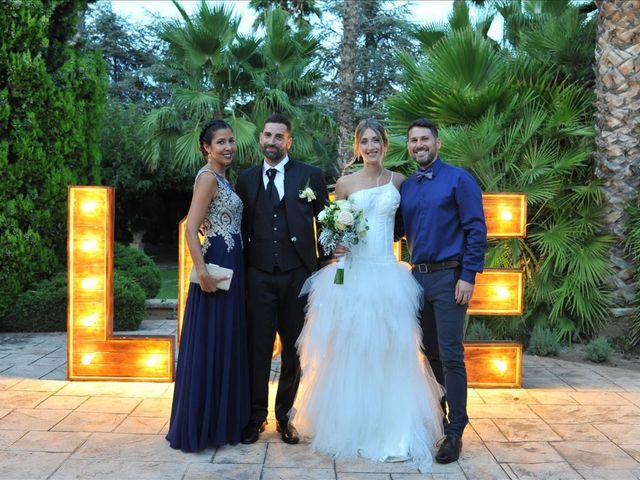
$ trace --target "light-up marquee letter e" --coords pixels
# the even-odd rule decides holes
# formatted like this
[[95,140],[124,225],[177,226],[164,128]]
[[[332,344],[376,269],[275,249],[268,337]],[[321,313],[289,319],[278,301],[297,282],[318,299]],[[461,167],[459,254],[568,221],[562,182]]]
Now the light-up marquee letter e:
[[[516,342],[474,341],[465,343],[465,359],[467,367],[468,382],[470,387],[520,387],[522,382],[522,345]],[[468,315],[522,315],[524,308],[524,273],[522,269],[485,269],[483,273],[477,275],[474,294],[468,309]],[[484,193],[483,198],[483,205],[486,221],[488,238],[524,238],[526,234],[526,195],[517,193]]]
[[113,251],[114,189],[110,187],[69,187],[68,210],[68,380],[168,381],[172,381],[174,373],[174,336],[113,336]]

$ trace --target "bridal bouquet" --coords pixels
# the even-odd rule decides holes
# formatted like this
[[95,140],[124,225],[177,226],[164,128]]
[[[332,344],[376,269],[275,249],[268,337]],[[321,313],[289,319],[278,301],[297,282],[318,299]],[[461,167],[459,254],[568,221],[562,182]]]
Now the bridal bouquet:
[[[348,200],[336,200],[329,203],[318,215],[318,221],[320,225],[320,229],[319,242],[328,256],[339,243],[349,248],[354,245],[358,244],[361,239],[366,235],[368,228],[367,223],[362,210],[357,208],[353,203]],[[337,265],[338,266],[334,280],[335,284],[344,284],[344,268],[345,256],[338,258]]]

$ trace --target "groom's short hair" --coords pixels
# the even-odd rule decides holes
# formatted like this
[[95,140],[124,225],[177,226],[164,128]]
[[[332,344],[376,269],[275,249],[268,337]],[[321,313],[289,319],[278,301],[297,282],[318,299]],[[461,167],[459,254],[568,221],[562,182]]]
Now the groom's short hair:
[[265,125],[268,123],[274,123],[283,124],[287,127],[287,131],[290,135],[292,130],[291,123],[289,119],[286,115],[278,113],[274,113],[269,116],[265,121]]
[[438,138],[438,129],[436,123],[426,118],[420,118],[415,120],[408,126],[407,131],[407,136],[412,128],[417,127],[428,128],[432,133],[434,137]]

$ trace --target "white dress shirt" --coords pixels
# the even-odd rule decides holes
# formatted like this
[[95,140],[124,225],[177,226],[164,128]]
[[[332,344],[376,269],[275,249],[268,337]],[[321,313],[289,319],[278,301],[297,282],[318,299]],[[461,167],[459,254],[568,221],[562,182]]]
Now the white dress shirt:
[[263,160],[263,183],[266,190],[269,179],[267,173],[270,168],[274,168],[277,172],[274,179],[274,183],[278,193],[280,199],[282,199],[284,195],[284,184],[285,166],[289,159],[287,154],[277,165],[273,167],[268,164]]

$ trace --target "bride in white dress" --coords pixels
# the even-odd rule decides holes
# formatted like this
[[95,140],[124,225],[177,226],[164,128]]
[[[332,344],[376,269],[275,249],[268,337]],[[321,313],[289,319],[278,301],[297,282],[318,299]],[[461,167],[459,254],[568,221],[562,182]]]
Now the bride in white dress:
[[422,297],[421,288],[411,275],[408,264],[397,262],[393,252],[394,216],[400,202],[399,187],[405,177],[382,168],[382,159],[389,143],[384,127],[376,120],[363,120],[355,131],[355,151],[363,159],[364,167],[359,172],[340,178],[336,185],[336,198],[347,198],[364,211],[369,227],[366,237],[347,254],[343,285],[334,285],[335,263],[325,267],[312,276],[305,325],[298,341],[302,378],[292,412],[292,420],[302,435],[311,439],[312,450],[327,453],[339,458],[360,456],[380,461],[412,461],[422,472],[430,469],[436,442],[443,436],[440,400],[443,393],[421,351],[421,331],[417,319]]

